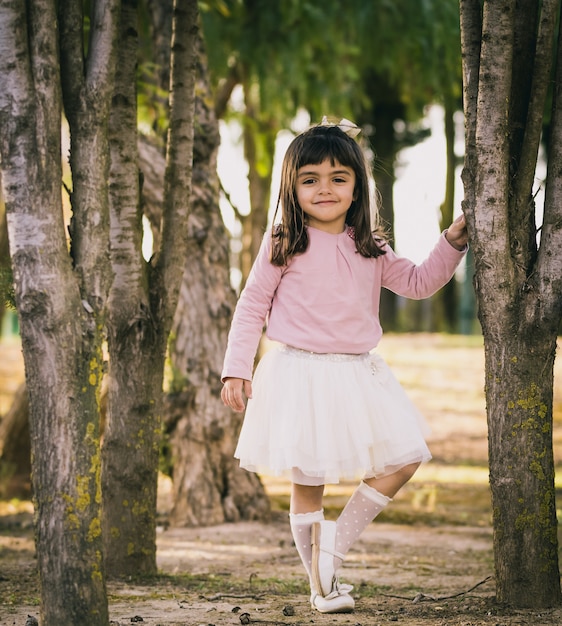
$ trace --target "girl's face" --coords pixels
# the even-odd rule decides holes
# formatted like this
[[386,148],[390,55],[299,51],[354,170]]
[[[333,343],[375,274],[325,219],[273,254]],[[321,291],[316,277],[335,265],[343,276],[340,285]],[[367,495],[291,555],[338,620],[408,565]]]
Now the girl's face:
[[319,164],[302,166],[297,172],[296,193],[298,202],[307,217],[307,224],[314,228],[335,234],[343,232],[345,225],[345,218],[348,210],[354,198],[355,180],[355,173],[350,167],[344,166],[336,162],[333,166],[329,159]]

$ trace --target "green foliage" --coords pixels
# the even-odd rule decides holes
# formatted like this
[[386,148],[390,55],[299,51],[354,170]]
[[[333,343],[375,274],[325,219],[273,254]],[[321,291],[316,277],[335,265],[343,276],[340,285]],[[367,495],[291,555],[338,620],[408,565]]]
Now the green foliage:
[[159,87],[157,77],[158,67],[153,63],[147,61],[139,64],[137,83],[137,110],[139,129],[146,135],[150,134],[156,137],[165,137],[168,126],[168,93]]
[[313,120],[330,113],[352,117],[354,111],[366,105],[369,92],[368,77],[376,76],[381,83],[392,87],[412,117],[420,116],[426,104],[452,94],[459,99],[461,90],[459,7],[457,0],[370,0],[351,0],[345,4],[334,0],[286,0],[279,2],[264,0],[224,0],[213,8],[208,2],[201,6],[213,85],[217,86],[230,70],[237,67],[242,73],[241,82],[255,85],[259,92],[259,105],[283,126],[301,107],[309,111]]
[[358,76],[354,66],[360,50],[354,41],[343,38],[337,14],[341,9],[341,3],[327,0],[323,2],[292,0],[273,2],[266,0],[224,0],[229,10],[227,17],[215,11],[202,12],[212,81],[215,86],[225,77],[229,69],[236,67],[241,73],[241,82],[256,85],[261,111],[267,110],[270,116],[286,127],[300,107],[307,108],[315,118],[333,108],[343,115],[349,114],[349,95],[341,86],[351,84]]
[[458,2],[454,0],[423,0],[413,3],[408,0],[376,0],[372,2],[353,0],[350,4],[357,16],[350,24],[352,30],[349,36],[354,37],[360,43],[362,52],[359,69],[361,76],[376,75],[381,83],[385,83],[396,91],[409,116],[414,119],[422,114],[424,106],[451,93],[459,99],[461,92],[460,31]]
[[[287,579],[279,578],[262,578],[252,574],[249,579],[243,579],[227,574],[185,574],[181,573],[173,574],[160,573],[152,576],[140,576],[133,581],[137,584],[150,586],[165,585],[170,589],[168,596],[159,588],[155,597],[162,599],[167,597],[172,598],[177,598],[178,589],[184,592],[196,592],[203,597],[218,594],[267,594],[272,596],[305,595],[309,592],[308,584],[304,577]],[[145,592],[139,595],[139,599],[146,599],[147,595]]]

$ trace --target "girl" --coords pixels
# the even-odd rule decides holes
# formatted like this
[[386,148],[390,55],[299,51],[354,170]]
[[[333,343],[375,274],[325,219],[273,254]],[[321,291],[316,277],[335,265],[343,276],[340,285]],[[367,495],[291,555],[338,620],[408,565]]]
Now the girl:
[[[321,123],[293,139],[283,162],[277,211],[281,207],[281,220],[266,234],[234,314],[224,363],[222,401],[236,411],[243,411],[248,397],[247,409],[235,455],[244,469],[265,474],[290,476],[291,482],[290,524],[295,544],[311,583],[311,606],[324,613],[353,611],[352,586],[340,584],[336,574],[353,542],[430,455],[424,439],[424,425],[417,412],[381,357],[371,351],[383,335],[378,316],[381,286],[411,298],[427,298],[448,282],[466,251],[467,237],[464,216],[457,219],[441,236],[427,259],[420,266],[397,256],[384,239],[372,215],[370,174],[363,152],[353,138],[359,129],[353,126],[347,134],[343,119],[340,126]],[[324,485],[359,476],[364,477],[336,521],[324,520],[322,505]],[[266,319],[268,337],[281,344],[261,358],[252,383],[253,362]]]

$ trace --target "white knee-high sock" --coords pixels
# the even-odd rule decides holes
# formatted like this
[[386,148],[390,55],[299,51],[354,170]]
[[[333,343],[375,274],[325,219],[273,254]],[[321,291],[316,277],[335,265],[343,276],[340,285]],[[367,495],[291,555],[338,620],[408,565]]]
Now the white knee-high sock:
[[[359,537],[363,531],[387,505],[392,500],[362,481],[350,498],[337,520],[336,527],[336,551],[344,555],[346,554],[351,546]],[[335,563],[336,569],[341,565],[342,560],[335,556]]]
[[302,514],[289,513],[290,524],[292,535],[299,555],[309,577],[311,576],[312,562],[311,528],[313,523],[324,520],[324,513],[323,509],[319,511]]

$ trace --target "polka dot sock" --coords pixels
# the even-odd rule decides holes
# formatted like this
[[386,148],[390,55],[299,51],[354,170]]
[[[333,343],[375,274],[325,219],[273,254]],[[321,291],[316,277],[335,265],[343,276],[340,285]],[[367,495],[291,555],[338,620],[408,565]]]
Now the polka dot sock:
[[[392,500],[362,481],[350,498],[337,520],[336,527],[336,550],[345,556],[351,546],[359,537],[363,531],[386,506]],[[337,570],[343,561],[335,556],[335,567]]]
[[311,529],[313,523],[324,520],[324,510],[302,514],[289,514],[290,524],[291,530],[297,551],[310,578],[311,574],[312,564]]

